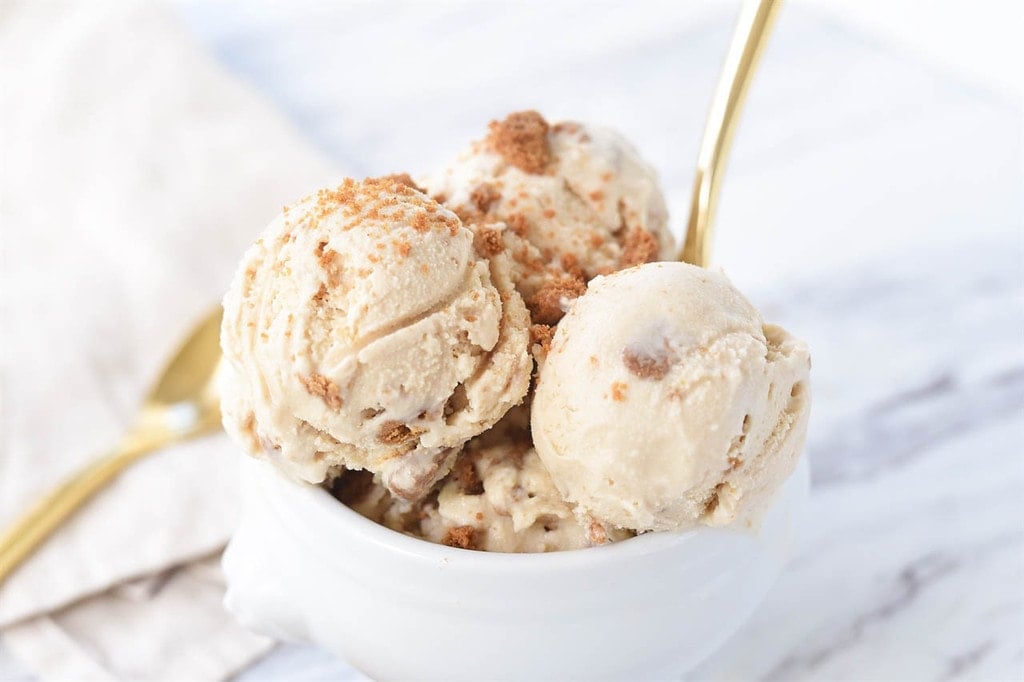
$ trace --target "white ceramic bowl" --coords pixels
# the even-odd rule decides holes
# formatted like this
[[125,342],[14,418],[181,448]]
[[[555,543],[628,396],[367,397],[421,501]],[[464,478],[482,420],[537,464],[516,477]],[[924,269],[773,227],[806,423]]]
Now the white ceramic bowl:
[[397,533],[359,516],[319,488],[290,482],[259,461],[247,460],[243,467],[245,505],[242,521],[225,554],[223,562],[229,585],[225,604],[247,627],[280,638],[318,643],[375,679],[646,679],[678,676],[707,656],[741,625],[775,581],[791,550],[795,521],[801,516],[809,485],[805,460],[781,490],[757,535],[717,529],[647,534],[608,546],[546,554],[485,553],[445,547]]

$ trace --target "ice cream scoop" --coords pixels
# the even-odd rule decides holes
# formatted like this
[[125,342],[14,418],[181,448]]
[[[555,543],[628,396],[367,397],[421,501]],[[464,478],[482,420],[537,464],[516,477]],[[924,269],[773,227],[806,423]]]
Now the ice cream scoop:
[[473,236],[456,215],[411,186],[406,177],[392,177],[345,182],[308,196],[276,217],[244,256],[225,299],[222,344],[227,365],[223,386],[224,427],[253,454],[268,458],[296,478],[318,483],[342,467],[376,472],[394,494],[414,500],[449,470],[461,445],[497,422],[527,391],[533,362],[527,352],[529,316],[504,269],[475,252]]
[[513,279],[533,313],[535,323],[551,324],[561,317],[560,300],[582,294],[582,281],[632,265],[673,257],[673,237],[667,226],[667,209],[654,171],[622,136],[609,129],[569,121],[550,125],[535,111],[524,111],[491,123],[488,137],[474,143],[446,167],[421,180],[430,194],[457,212],[472,227],[484,222],[501,222],[526,243],[510,246],[514,258]]
[[583,512],[614,526],[641,531],[682,529],[699,525],[755,525],[777,489],[795,467],[802,449],[808,417],[810,360],[807,346],[779,327],[764,323],[756,309],[719,273],[681,263],[651,263],[595,279],[557,327],[533,399],[531,422],[536,450],[559,490]]

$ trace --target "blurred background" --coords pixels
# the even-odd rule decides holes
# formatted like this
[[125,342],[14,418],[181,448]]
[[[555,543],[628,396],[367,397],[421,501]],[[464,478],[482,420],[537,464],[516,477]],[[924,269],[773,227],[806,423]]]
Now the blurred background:
[[[442,163],[509,111],[535,107],[551,120],[572,118],[619,128],[660,172],[677,235],[682,233],[703,123],[739,3],[735,2],[174,2],[16,2],[0,0],[0,201],[3,371],[0,524],[5,524],[49,486],[111,445],[129,420],[146,385],[187,328],[218,301],[242,252],[284,203],[343,176],[425,171]],[[1024,163],[1022,148],[1021,4],[1013,2],[793,0],[785,4],[749,96],[721,197],[713,258],[765,313],[811,343],[815,399],[808,443],[813,482],[811,512],[790,569],[749,623],[691,679],[1022,679],[1024,664]],[[219,610],[218,554],[236,519],[233,450],[218,436],[153,456],[131,471],[0,589],[0,678],[360,679],[356,671],[312,648],[247,635]]]

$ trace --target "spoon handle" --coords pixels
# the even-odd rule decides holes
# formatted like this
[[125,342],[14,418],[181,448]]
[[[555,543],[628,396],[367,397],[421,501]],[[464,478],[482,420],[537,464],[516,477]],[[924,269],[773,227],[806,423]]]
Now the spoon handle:
[[700,148],[690,213],[684,244],[679,260],[703,267],[709,264],[712,223],[726,162],[747,90],[782,0],[745,0],[742,5],[723,67],[713,98]]
[[155,434],[133,433],[125,437],[114,450],[84,467],[47,494],[0,535],[0,583],[33,553],[35,549],[66,521],[80,507],[141,456],[160,446],[166,438],[155,438]]

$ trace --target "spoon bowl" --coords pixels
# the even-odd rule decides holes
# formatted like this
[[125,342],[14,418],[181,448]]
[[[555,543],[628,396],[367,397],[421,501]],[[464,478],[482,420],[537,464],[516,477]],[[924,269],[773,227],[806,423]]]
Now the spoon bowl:
[[79,508],[129,466],[141,457],[158,449],[216,430],[221,422],[216,378],[221,357],[219,338],[222,310],[219,306],[200,321],[177,350],[147,394],[132,426],[111,451],[82,469],[41,499],[0,536],[0,583],[20,565]]

